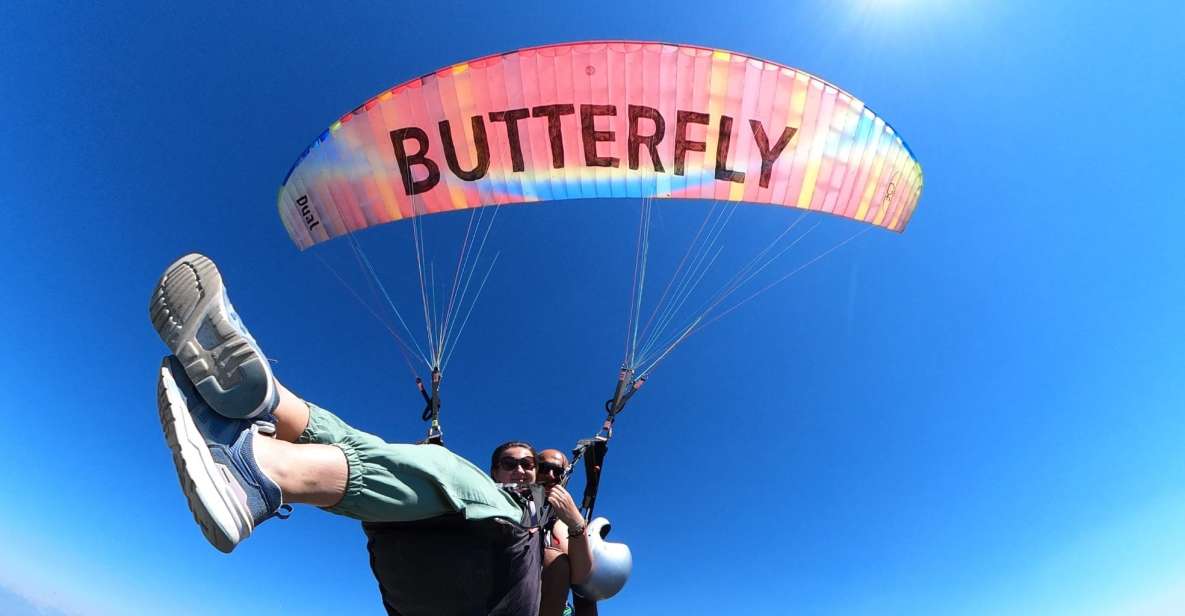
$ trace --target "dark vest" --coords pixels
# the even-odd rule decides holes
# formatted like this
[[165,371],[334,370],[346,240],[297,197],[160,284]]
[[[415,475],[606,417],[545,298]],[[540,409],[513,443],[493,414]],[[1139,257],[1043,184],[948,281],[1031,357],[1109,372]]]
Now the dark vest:
[[379,585],[384,605],[389,616],[537,616],[539,607],[542,548],[539,529],[495,518],[468,522],[460,513],[414,522],[362,523],[368,539],[371,567]]

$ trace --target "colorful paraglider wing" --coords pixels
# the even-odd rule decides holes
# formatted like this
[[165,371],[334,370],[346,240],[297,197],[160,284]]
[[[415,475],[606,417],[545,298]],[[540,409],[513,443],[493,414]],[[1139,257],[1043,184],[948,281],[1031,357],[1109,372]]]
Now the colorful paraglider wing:
[[582,198],[634,197],[711,199],[779,205],[833,214],[897,231],[904,230],[921,194],[921,167],[891,127],[851,95],[808,73],[734,53],[662,43],[585,42],[520,50],[452,66],[385,91],[333,124],[295,163],[279,192],[278,207],[288,232],[300,249],[367,227],[414,216],[490,205]]

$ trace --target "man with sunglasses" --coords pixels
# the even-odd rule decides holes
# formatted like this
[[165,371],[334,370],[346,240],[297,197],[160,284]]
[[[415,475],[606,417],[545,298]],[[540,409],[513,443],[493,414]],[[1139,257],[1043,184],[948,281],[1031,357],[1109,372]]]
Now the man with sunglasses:
[[[229,303],[218,268],[207,257],[192,253],[173,263],[158,282],[148,306],[153,325],[173,354],[165,357],[158,376],[158,405],[162,426],[189,507],[208,542],[227,554],[272,516],[285,518],[297,502],[363,521],[371,563],[387,613],[400,616],[472,615],[535,616],[539,610],[542,545],[528,499],[498,486],[484,471],[440,446],[395,444],[353,428],[331,413],[296,396],[275,379],[268,361]],[[534,451],[520,443],[496,454],[497,468],[512,480],[534,480]],[[568,492],[556,485],[547,496],[559,518],[576,528],[584,524]]]
[[[570,587],[586,582],[593,566],[583,516],[574,522],[557,517],[545,528],[543,561],[542,594],[540,616],[559,616],[564,614]],[[548,449],[537,453],[537,481],[548,490],[559,489],[569,493],[559,484],[570,463],[564,453],[556,449]],[[573,594],[573,607],[576,616],[594,616],[598,613],[596,603]],[[580,514],[569,494],[568,499]]]

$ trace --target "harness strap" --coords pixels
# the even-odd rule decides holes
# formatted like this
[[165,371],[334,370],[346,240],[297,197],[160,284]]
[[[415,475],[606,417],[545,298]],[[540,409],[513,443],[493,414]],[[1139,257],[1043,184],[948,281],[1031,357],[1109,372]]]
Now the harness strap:
[[608,447],[608,439],[597,438],[592,440],[586,450],[584,458],[584,465],[586,477],[586,483],[581,508],[586,521],[591,521],[599,485],[603,463]]
[[427,391],[421,378],[416,377],[416,384],[426,404],[421,416],[423,421],[430,421],[430,425],[425,439],[418,444],[434,444],[443,446],[443,435],[439,420],[439,416],[441,403],[439,394],[441,375],[438,368],[434,368],[431,377],[431,394]]
[[572,461],[560,479],[560,485],[566,486],[577,463],[583,458],[586,478],[584,493],[580,508],[586,522],[591,521],[597,495],[605,457],[608,449],[608,441],[612,438],[614,425],[617,415],[623,411],[626,404],[645,382],[645,377],[633,379],[633,370],[623,366],[619,374],[613,397],[605,403],[606,417],[599,432],[592,438],[580,440],[572,451]]

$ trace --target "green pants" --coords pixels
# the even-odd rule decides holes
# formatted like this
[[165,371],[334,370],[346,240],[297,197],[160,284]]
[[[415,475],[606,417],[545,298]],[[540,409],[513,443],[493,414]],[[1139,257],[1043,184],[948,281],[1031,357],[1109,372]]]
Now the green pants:
[[326,511],[368,522],[403,522],[421,520],[458,512],[473,520],[500,517],[517,523],[523,519],[523,508],[508,494],[499,488],[487,474],[470,462],[442,447],[433,445],[391,444],[374,435],[355,429],[328,411],[309,403],[310,413],[308,425],[297,442],[336,445],[344,454],[348,463],[348,480],[344,498]]

